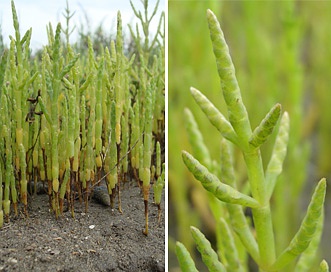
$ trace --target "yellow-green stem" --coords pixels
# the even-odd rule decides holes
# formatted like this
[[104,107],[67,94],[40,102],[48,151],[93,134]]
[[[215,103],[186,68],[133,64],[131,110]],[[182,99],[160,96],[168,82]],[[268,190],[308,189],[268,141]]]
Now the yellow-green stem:
[[269,202],[266,194],[266,190],[263,167],[260,152],[258,149],[254,149],[248,153],[244,153],[244,157],[247,169],[250,186],[253,197],[260,203],[261,207],[256,208],[252,209],[255,228],[256,232],[260,255],[260,262],[261,267],[268,267],[274,262],[276,257],[275,252],[275,245],[273,228]]

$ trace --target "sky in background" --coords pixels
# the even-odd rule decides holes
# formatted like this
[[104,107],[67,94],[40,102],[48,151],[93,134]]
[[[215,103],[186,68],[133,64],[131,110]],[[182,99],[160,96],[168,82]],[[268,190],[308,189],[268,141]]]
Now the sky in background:
[[[79,26],[84,25],[85,31],[87,31],[87,26],[85,16],[85,12],[88,18],[91,28],[94,29],[102,23],[104,30],[108,33],[116,33],[116,23],[117,11],[120,10],[122,18],[124,33],[129,33],[128,24],[135,26],[138,21],[133,12],[129,0],[68,0],[70,10],[75,13],[71,22],[71,26],[75,25]],[[65,27],[65,20],[62,14],[65,12],[66,4],[66,0],[14,0],[19,20],[21,36],[32,26],[31,49],[38,49],[47,43],[47,38],[46,25],[51,22],[54,30],[59,21]],[[14,36],[14,30],[13,26],[10,0],[0,0],[0,21],[5,44],[9,45],[9,35]],[[165,0],[160,0],[158,11],[157,15],[153,19],[151,25],[151,33],[156,31],[161,12],[165,10]],[[143,5],[140,0],[132,0],[133,5],[139,10],[143,11]],[[149,13],[151,14],[157,1],[155,0],[149,0]],[[77,35],[77,27],[72,39]]]

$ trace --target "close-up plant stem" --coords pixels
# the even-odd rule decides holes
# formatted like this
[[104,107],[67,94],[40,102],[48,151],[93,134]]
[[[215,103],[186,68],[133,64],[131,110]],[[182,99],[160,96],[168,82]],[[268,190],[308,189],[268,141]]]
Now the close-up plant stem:
[[[314,265],[309,252],[316,252],[317,242],[320,236],[324,202],[326,191],[326,181],[323,177],[316,187],[304,217],[299,228],[289,243],[280,252],[276,246],[277,235],[275,231],[272,205],[272,198],[278,178],[282,171],[290,136],[289,115],[286,111],[282,113],[282,106],[277,102],[265,116],[256,128],[252,130],[249,115],[244,103],[236,76],[235,70],[223,32],[215,15],[211,10],[207,10],[207,20],[221,87],[227,111],[227,116],[218,110],[207,97],[195,88],[189,88],[195,101],[212,124],[221,133],[221,169],[211,161],[209,151],[203,143],[203,138],[191,112],[185,109],[188,134],[193,152],[193,157],[188,151],[182,151],[182,159],[187,168],[209,193],[208,201],[216,221],[217,255],[211,247],[210,244],[197,228],[191,227],[193,238],[201,254],[203,263],[208,267],[209,271],[239,271],[248,269],[246,259],[241,257],[243,252],[247,252],[255,262],[260,271],[279,271],[289,266],[301,254],[306,257],[304,261],[297,262],[296,266],[299,272],[299,267],[303,267],[303,262],[308,268]],[[234,171],[232,155],[233,145],[241,152],[247,175],[246,189],[242,191],[236,182]],[[181,243],[176,243],[176,252],[180,266],[184,272],[189,268],[196,269],[194,262],[186,260],[190,257]],[[267,159],[261,156],[261,148],[270,138],[274,138],[274,146],[268,163],[263,162]],[[243,211],[249,207],[252,213],[251,224],[246,220]],[[239,240],[232,239],[232,231]],[[227,204],[223,207],[219,201]],[[320,267],[324,267],[324,260]],[[276,133],[276,137],[270,136]]]
[[275,261],[275,250],[273,232],[271,220],[270,206],[268,202],[266,191],[266,184],[264,178],[264,174],[260,152],[255,147],[247,146],[247,143],[252,136],[250,125],[247,112],[242,100],[239,87],[235,76],[235,72],[226,42],[215,15],[208,9],[207,16],[213,47],[222,88],[223,95],[228,108],[229,120],[237,134],[240,135],[240,142],[242,146],[244,158],[246,163],[248,178],[252,195],[259,203],[260,207],[252,209],[260,255],[260,262],[262,267],[268,267]]

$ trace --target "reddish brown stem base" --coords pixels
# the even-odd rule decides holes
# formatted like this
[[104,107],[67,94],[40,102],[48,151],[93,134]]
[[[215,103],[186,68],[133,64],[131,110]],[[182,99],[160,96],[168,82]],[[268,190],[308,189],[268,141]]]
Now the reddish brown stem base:
[[147,236],[148,234],[148,200],[144,200],[145,212],[145,230],[143,230],[143,234]]
[[161,206],[160,204],[157,204],[158,210],[158,225],[159,225],[161,221],[161,217],[162,213]]

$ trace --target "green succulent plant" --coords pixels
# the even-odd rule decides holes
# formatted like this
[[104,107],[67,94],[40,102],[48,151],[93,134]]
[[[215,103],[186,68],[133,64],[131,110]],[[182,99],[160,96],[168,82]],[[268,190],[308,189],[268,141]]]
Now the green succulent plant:
[[[289,244],[280,254],[276,254],[274,231],[274,225],[272,219],[271,200],[278,177],[281,173],[289,140],[290,120],[288,113],[283,111],[280,103],[274,106],[256,128],[252,130],[248,113],[242,99],[241,92],[236,78],[234,66],[222,31],[219,23],[212,11],[208,10],[207,17],[212,44],[223,94],[227,109],[227,118],[199,91],[192,87],[191,93],[196,102],[211,123],[221,133],[221,165],[219,170],[213,163],[191,112],[186,108],[187,129],[192,147],[193,155],[185,151],[181,152],[183,160],[187,168],[209,193],[213,203],[211,207],[216,218],[219,243],[217,254],[212,248],[209,242],[197,228],[191,226],[191,232],[194,240],[205,264],[210,271],[246,271],[247,267],[243,252],[248,253],[256,263],[261,271],[279,271],[295,260],[301,254],[301,258],[297,261],[295,271],[307,271],[302,267],[309,267],[313,265],[310,255],[314,255],[317,250],[318,242],[323,224],[323,208],[326,191],[326,181],[323,177],[317,184],[304,218],[300,227]],[[240,150],[245,162],[248,179],[248,192],[242,192],[237,188],[231,151],[233,146]],[[177,241],[176,252],[182,271],[196,271],[195,265],[184,245]],[[276,133],[276,137],[270,160],[264,170],[260,147],[264,144],[272,133]],[[250,208],[252,212],[252,226],[243,214],[245,208]],[[328,271],[328,264],[323,260],[320,264],[320,271]]]

